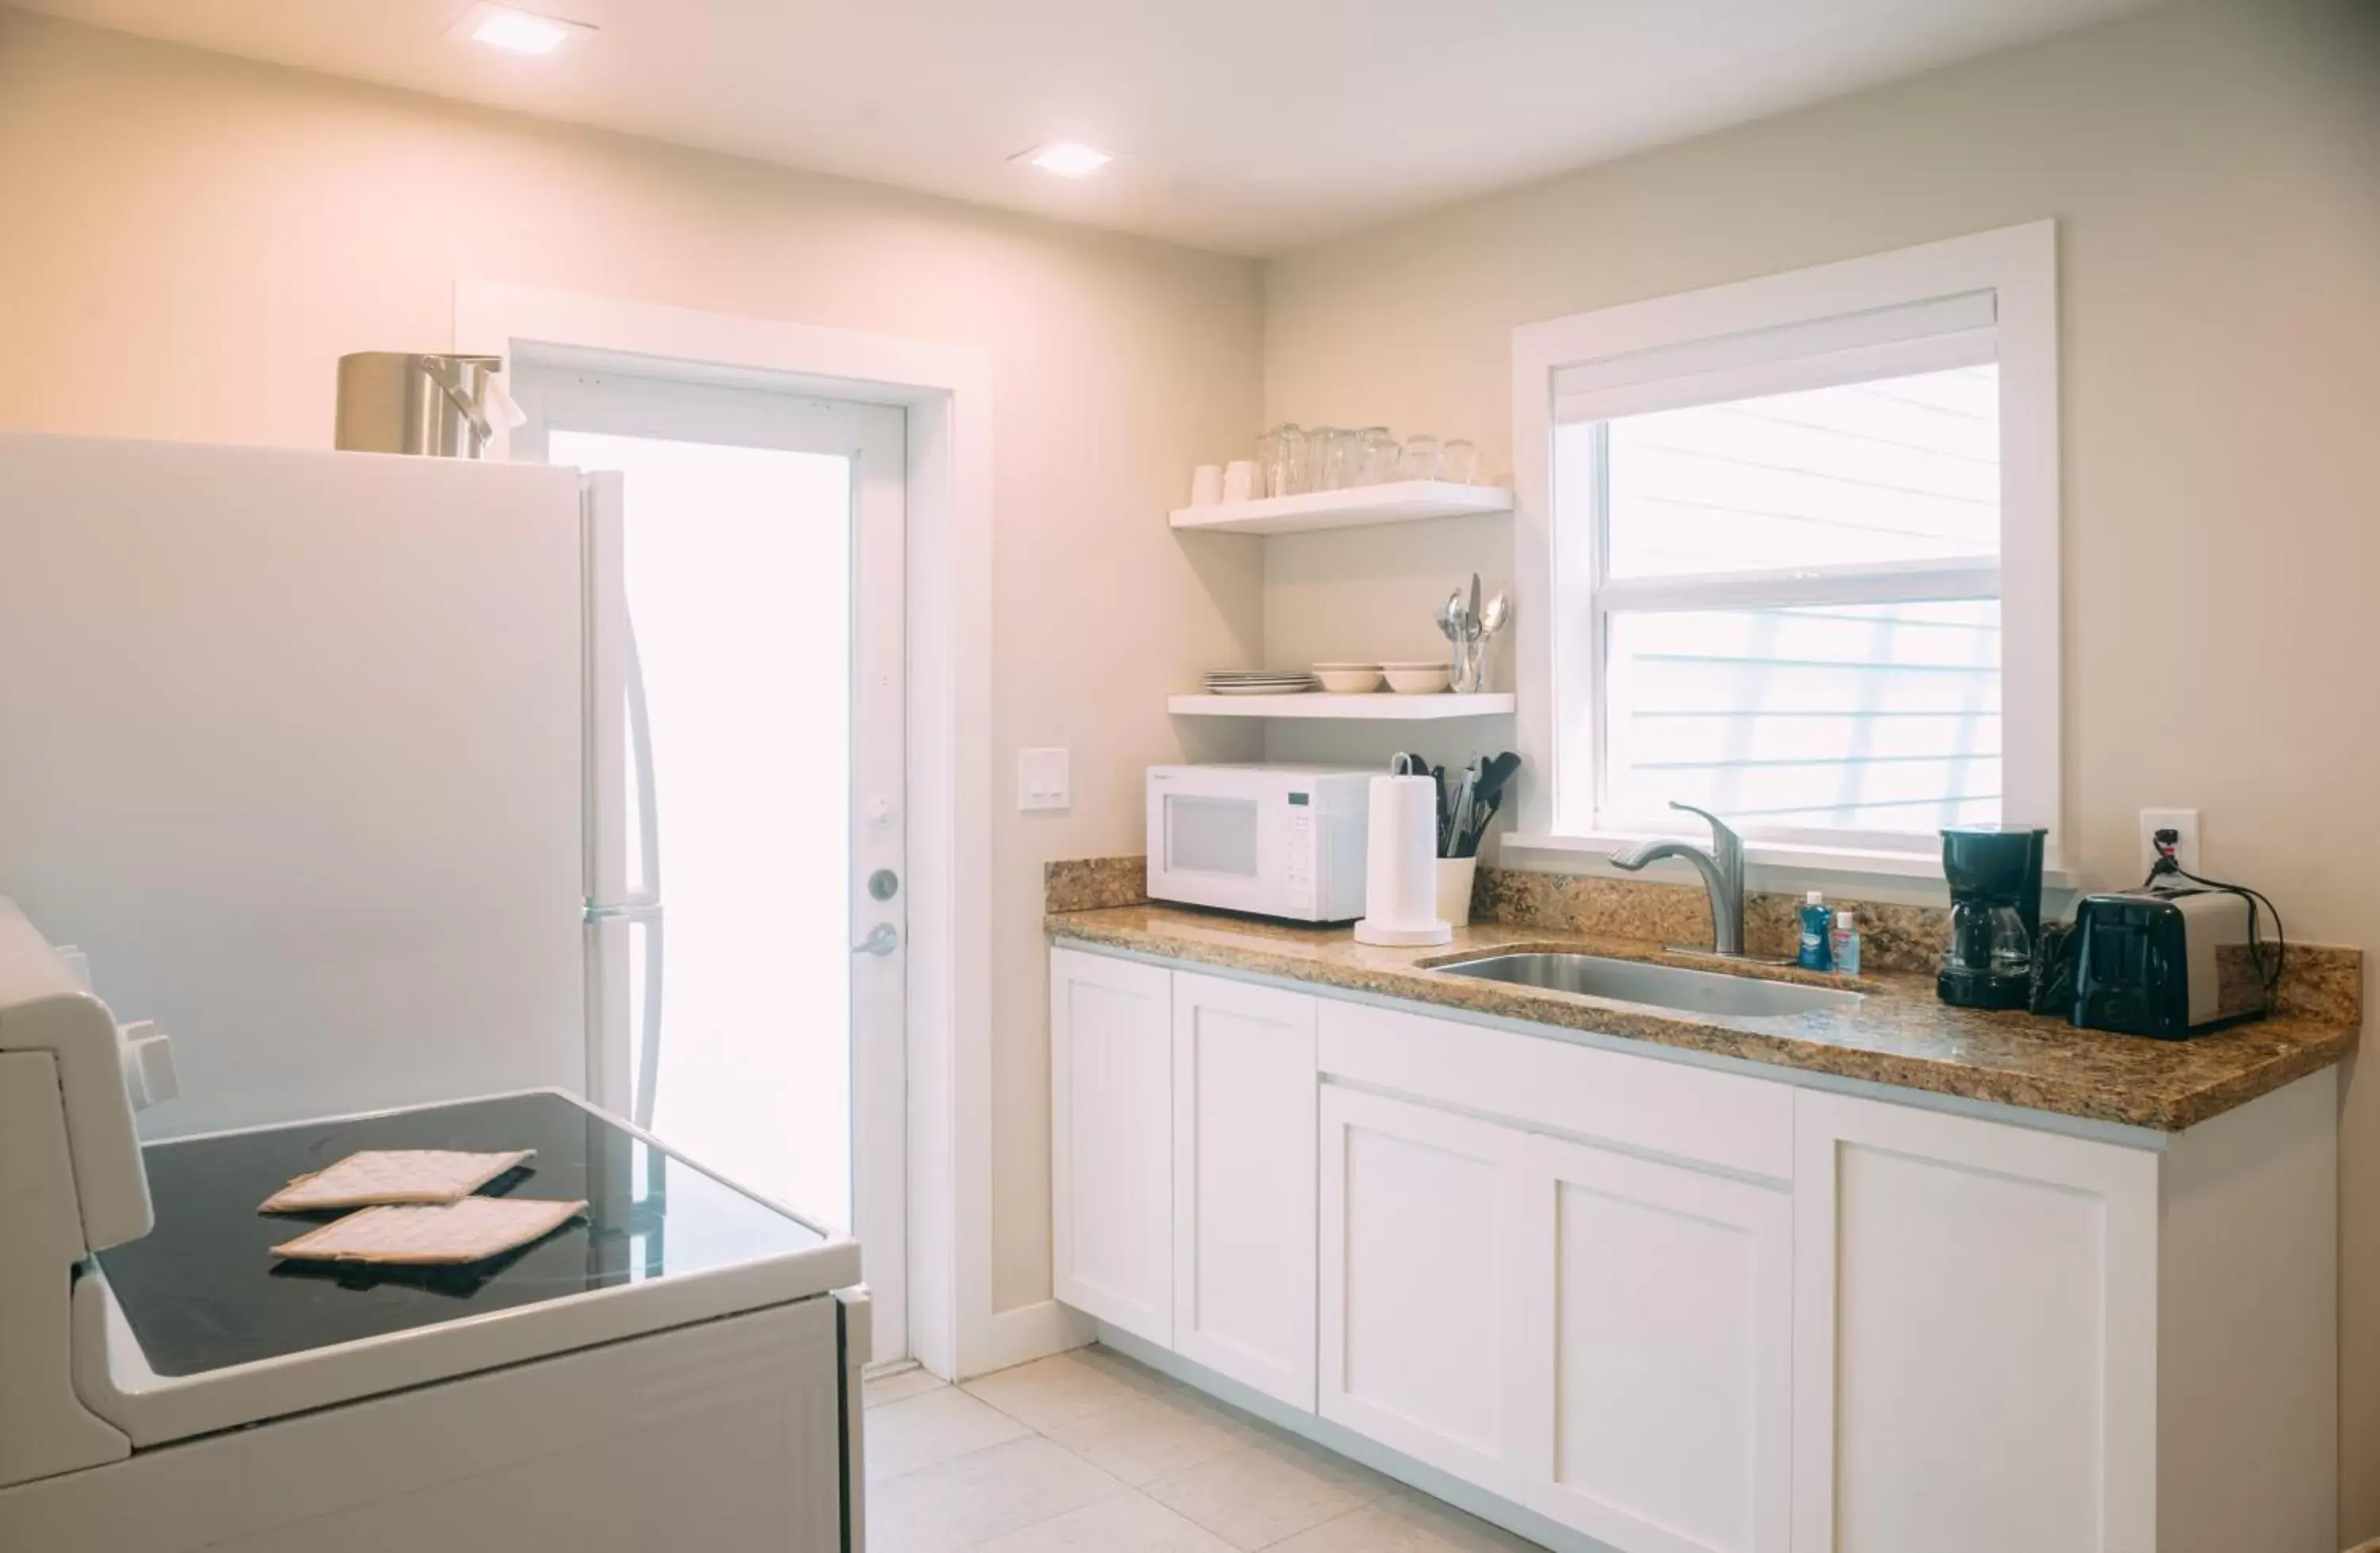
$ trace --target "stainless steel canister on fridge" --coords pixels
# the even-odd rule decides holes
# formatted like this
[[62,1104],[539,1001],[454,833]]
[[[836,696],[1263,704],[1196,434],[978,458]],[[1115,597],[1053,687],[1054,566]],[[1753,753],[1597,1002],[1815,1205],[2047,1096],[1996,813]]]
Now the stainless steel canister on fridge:
[[520,422],[520,414],[496,380],[503,359],[494,356],[364,352],[343,356],[339,360],[335,445],[338,449],[468,458],[483,457],[494,434]]

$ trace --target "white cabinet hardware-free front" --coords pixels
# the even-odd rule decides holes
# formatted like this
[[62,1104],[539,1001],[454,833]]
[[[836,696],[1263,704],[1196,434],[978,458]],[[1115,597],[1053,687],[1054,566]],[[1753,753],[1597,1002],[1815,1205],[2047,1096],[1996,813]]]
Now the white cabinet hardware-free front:
[[1170,1346],[1172,1337],[1172,975],[1160,967],[1057,950],[1051,956],[1051,1026],[1053,1219],[1053,1290],[1057,1298],[1127,1332]]
[[1235,1381],[1283,1405],[1279,1419],[1344,1445],[1351,1431],[1386,1471],[1465,1485],[1467,1507],[1559,1545],[1635,1553],[2332,1553],[2336,1547],[2336,1071],[2322,1071],[2180,1134],[2154,1134],[1757,1069],[1677,1060],[1354,998],[1060,947],[1051,952],[1056,1294],[1220,1389]]
[[1307,995],[1060,949],[1051,952],[1053,1288],[1059,1300],[1307,1413],[1315,1407],[1316,1235],[1316,1000]]
[[1172,974],[1172,1219],[1174,1241],[1173,1349],[1184,1356],[1303,1410],[1314,1408],[1316,1370],[1316,999],[1287,990],[1179,972]]
[[1512,1496],[1525,1451],[1516,1345],[1526,1304],[1513,1283],[1524,1133],[1394,1098],[1331,1085],[1322,1089],[1320,1413],[1396,1450],[1498,1493]]

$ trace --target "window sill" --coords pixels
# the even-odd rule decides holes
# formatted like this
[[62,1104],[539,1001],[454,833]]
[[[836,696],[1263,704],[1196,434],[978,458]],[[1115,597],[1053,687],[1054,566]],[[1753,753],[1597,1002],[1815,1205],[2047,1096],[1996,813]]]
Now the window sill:
[[[1902,890],[1941,890],[1944,875],[1938,854],[1829,847],[1747,839],[1743,844],[1747,867],[1756,873],[1753,883],[1777,889],[1803,877],[1823,877],[1834,881],[1865,880]],[[1665,837],[1658,832],[1598,832],[1572,835],[1512,831],[1500,839],[1498,862],[1548,869],[1556,867],[1613,878],[1648,878],[1609,867],[1610,853]],[[2078,888],[2079,880],[2070,870],[2054,865],[2044,867],[2044,890],[2065,892]],[[1707,847],[1707,837],[1688,837],[1677,836]]]

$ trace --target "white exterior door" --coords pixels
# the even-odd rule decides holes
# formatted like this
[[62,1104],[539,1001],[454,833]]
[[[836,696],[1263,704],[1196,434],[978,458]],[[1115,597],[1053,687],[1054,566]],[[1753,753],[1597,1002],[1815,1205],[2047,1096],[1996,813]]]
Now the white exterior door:
[[594,1098],[644,1123],[710,1168],[818,1222],[856,1233],[877,1305],[875,1360],[906,1353],[905,1068],[905,422],[902,411],[783,393],[528,364],[514,374],[529,422],[512,436],[514,456],[614,473],[593,477],[588,540],[589,1066]]
[[1317,1002],[1311,995],[1178,971],[1172,975],[1173,1348],[1184,1356],[1306,1411],[1315,1406],[1317,1080],[1315,1057]]
[[2157,1156],[2140,1150],[1804,1089],[1796,1101],[1796,1401],[1792,1544],[1798,1553],[1894,1553],[1917,1547],[1947,1553],[2146,1553],[2155,1542]]
[[1524,1148],[1524,1224],[1512,1242],[1519,1258],[1512,1278],[1532,1304],[1521,1332],[1517,1371],[1529,1389],[1524,1501],[1547,1515],[1633,1553],[1785,1553],[1790,1535],[1792,1195],[1679,1165],[1535,1135]]
[[1513,1492],[1524,1418],[1516,1365],[1525,1306],[1512,1279],[1527,1134],[1466,1117],[1334,1085],[1320,1090],[1318,1413],[1418,1460],[1501,1494]]
[[1061,949],[1050,953],[1053,1291],[1055,1298],[1152,1342],[1172,1344],[1173,1247],[1172,979],[1167,970],[1148,965]]

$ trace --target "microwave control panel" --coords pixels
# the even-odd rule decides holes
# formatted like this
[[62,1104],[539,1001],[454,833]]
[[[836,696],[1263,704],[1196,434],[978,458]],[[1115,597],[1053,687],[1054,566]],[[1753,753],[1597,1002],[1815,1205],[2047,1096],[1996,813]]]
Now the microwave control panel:
[[1289,807],[1285,870],[1289,911],[1309,913],[1317,908],[1318,893],[1315,874],[1314,814],[1311,793],[1292,791],[1287,796]]

